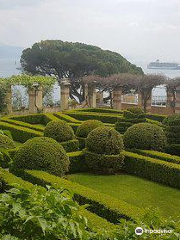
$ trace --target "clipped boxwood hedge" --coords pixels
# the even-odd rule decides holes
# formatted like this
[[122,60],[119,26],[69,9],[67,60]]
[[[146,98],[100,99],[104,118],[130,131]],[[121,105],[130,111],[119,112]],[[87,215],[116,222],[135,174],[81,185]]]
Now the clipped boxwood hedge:
[[120,172],[124,163],[124,155],[121,153],[115,155],[111,155],[99,154],[88,151],[85,149],[84,148],[83,153],[85,157],[85,163],[89,172],[103,174],[114,174]]
[[74,111],[83,112],[87,112],[102,113],[106,113],[119,114],[123,114],[123,111],[122,110],[118,110],[109,108],[79,108],[81,109],[77,109]]
[[42,186],[51,185],[56,188],[64,188],[74,193],[74,197],[77,202],[81,205],[88,204],[87,210],[91,211],[113,223],[119,223],[120,218],[124,218],[128,220],[134,220],[141,219],[144,214],[144,210],[137,207],[129,204],[123,201],[101,193],[97,192],[96,191],[78,184],[78,183],[71,182],[62,178],[57,177],[46,172],[39,171],[33,170],[25,170],[25,175],[24,173],[23,178],[27,179],[35,184],[41,184]]
[[32,124],[43,124],[44,114],[30,114],[26,115],[13,116],[10,118],[18,121],[20,121]]
[[52,121],[48,123],[44,130],[44,136],[47,137],[52,138],[58,142],[63,142],[67,141],[72,140],[75,138],[74,132],[71,126],[70,126],[64,121],[61,120],[57,121]]
[[62,142],[60,143],[66,151],[67,152],[74,152],[79,150],[79,141],[76,139],[72,139],[74,140],[65,141],[67,142]]
[[153,158],[165,161],[174,163],[179,164],[180,164],[180,157],[173,155],[172,155],[165,153],[151,150],[147,150],[133,149],[133,152],[139,153],[141,155],[147,156]]
[[158,182],[173,187],[180,188],[180,165],[178,164],[168,162],[145,156],[139,155],[140,154],[125,151],[124,153],[125,157],[124,162],[124,166],[123,168],[126,173],[135,175],[144,178]]
[[59,176],[63,176],[68,170],[69,164],[69,159],[67,156],[65,151],[61,145],[53,139],[45,137],[36,137],[38,138],[31,139],[29,140],[21,146],[15,155],[13,161],[12,168],[13,172],[15,172],[22,169],[31,169],[44,170]]
[[8,136],[1,134],[0,135],[0,150],[1,148],[4,149],[11,149],[15,148],[15,145],[12,139],[11,140]]
[[115,155],[120,153],[121,150],[122,152],[123,146],[123,141],[121,136],[115,129],[107,127],[99,127],[90,132],[86,140],[86,144],[87,150],[98,154]]
[[62,113],[58,112],[54,113],[53,112],[54,116],[55,116],[61,120],[63,120],[67,122],[74,123],[81,123],[81,121],[76,120],[76,119]]
[[82,151],[75,151],[77,152],[71,152],[66,154],[68,155],[70,162],[69,173],[76,173],[85,172],[87,171],[87,167],[85,163],[84,155]]
[[167,145],[166,152],[173,155],[175,155],[180,156],[180,144],[172,144],[168,146]]
[[83,138],[87,138],[87,137],[90,132],[98,127],[103,127],[104,125],[101,121],[95,120],[86,120],[88,121],[84,121],[78,128],[76,132],[76,136]]
[[117,114],[99,113],[98,114],[94,112],[88,112],[72,111],[67,111],[66,114],[76,119],[81,121],[90,120],[98,120],[105,123],[109,123],[114,124],[119,120],[123,117],[122,116]]
[[0,128],[2,129],[9,130],[11,133],[14,140],[22,143],[26,142],[27,140],[35,137],[39,137],[43,136],[43,133],[35,130],[24,127],[11,124],[3,122],[0,122]]
[[132,149],[133,148],[138,149],[151,150],[155,150],[160,151],[164,150],[167,144],[167,140],[164,132],[162,128],[156,125],[148,123],[138,123],[140,124],[136,124],[127,129],[127,131],[125,132],[123,140],[124,140],[125,147],[128,148]]

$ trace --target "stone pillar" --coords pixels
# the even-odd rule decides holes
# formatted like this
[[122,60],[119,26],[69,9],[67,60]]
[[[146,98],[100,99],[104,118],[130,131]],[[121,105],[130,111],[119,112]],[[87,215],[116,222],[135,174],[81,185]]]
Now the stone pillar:
[[176,96],[175,109],[175,114],[180,114],[180,85],[178,88],[177,86],[176,92]]
[[42,87],[37,85],[38,86],[32,87],[29,91],[29,113],[36,113],[40,111],[42,111],[43,105],[43,98]]
[[116,89],[118,90],[114,90],[113,93],[113,109],[120,110],[122,110],[122,104],[121,100],[122,94],[122,89]]
[[11,86],[9,86],[7,90],[5,101],[6,103],[6,107],[7,105],[6,110],[7,114],[11,114],[12,112],[12,93]]
[[95,87],[91,86],[89,86],[88,89],[88,103],[89,107],[94,108],[96,108],[96,91]]
[[138,108],[144,109],[142,108],[144,108],[143,105],[142,95],[141,92],[138,92]]
[[97,104],[101,104],[99,105],[103,104],[103,92],[97,92],[97,102],[96,100]]
[[69,79],[64,79],[63,81],[62,79],[61,88],[61,110],[68,110],[69,108],[69,102],[70,90],[69,88],[70,84],[68,80]]

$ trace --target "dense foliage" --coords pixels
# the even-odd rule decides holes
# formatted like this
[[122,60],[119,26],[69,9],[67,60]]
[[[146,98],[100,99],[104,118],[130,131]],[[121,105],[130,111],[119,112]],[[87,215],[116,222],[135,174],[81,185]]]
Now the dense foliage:
[[53,139],[52,139],[45,137],[38,137],[29,140],[25,143],[20,148],[15,155],[12,168],[13,168],[15,172],[16,170],[21,169],[32,169],[43,170],[54,174],[59,176],[63,176],[68,170],[69,164],[69,160],[63,147],[57,142]]
[[6,85],[5,79],[0,79],[0,114],[6,107],[6,98],[5,100],[6,96],[7,88],[7,83]]
[[15,148],[15,145],[12,139],[5,135],[1,134],[1,131],[0,134],[0,150],[1,148],[6,149],[10,149]]
[[87,230],[87,226],[86,219],[82,217],[79,213],[79,208],[76,202],[74,202],[69,194],[61,189],[57,190],[50,189],[47,191],[43,191],[39,188],[35,187],[30,190],[16,189],[14,188],[3,194],[0,198],[0,230],[1,234],[9,234],[20,239],[27,240],[49,240],[62,239],[66,240],[79,239],[89,239],[89,234]]
[[74,139],[74,132],[71,126],[69,126],[67,122],[60,120],[58,121],[52,121],[48,123],[44,130],[44,136],[47,137],[55,139],[58,142],[63,142],[68,141]]
[[36,43],[30,48],[25,49],[21,57],[21,63],[24,70],[32,74],[50,75],[57,76],[58,79],[62,79],[64,77],[69,77],[72,83],[71,94],[72,94],[79,98],[80,102],[84,100],[84,94],[83,89],[79,94],[78,89],[84,87],[80,79],[84,76],[92,74],[97,74],[103,76],[107,76],[116,73],[126,73],[143,74],[142,69],[132,64],[119,54],[115,52],[104,50],[98,47],[81,43],[64,42],[60,40],[47,40]]
[[118,120],[118,122],[117,123],[116,121],[115,128],[118,132],[123,134],[129,127],[136,123],[146,122],[146,120],[144,112],[141,108],[132,108],[130,109],[124,110],[123,114],[123,118]]
[[115,155],[120,153],[121,150],[122,152],[123,146],[123,141],[121,136],[115,129],[107,127],[99,127],[90,132],[90,133],[87,138],[86,145],[88,150],[95,153],[100,154]]
[[100,127],[104,125],[101,121],[95,120],[86,120],[88,121],[84,121],[78,128],[76,132],[76,134],[78,137],[87,138],[88,134],[93,130],[98,127]]
[[161,151],[165,148],[167,144],[167,140],[164,132],[161,127],[158,126],[153,124],[147,123],[138,123],[128,128],[124,135],[124,143],[126,148],[145,149],[150,150],[154,150]]

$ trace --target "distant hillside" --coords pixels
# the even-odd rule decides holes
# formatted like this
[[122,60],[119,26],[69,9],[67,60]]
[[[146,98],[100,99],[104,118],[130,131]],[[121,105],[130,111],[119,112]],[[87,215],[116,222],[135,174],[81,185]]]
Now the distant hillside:
[[22,47],[15,46],[11,46],[3,44],[0,44],[0,59],[19,59],[21,56],[23,49]]

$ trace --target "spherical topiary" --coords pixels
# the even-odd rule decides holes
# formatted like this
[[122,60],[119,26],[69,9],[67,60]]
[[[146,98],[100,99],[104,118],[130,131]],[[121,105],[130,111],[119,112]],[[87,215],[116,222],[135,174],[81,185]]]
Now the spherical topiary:
[[59,120],[61,121],[52,121],[48,123],[44,130],[44,136],[47,137],[55,139],[58,142],[63,142],[68,141],[74,139],[74,132],[71,126],[68,125],[67,122],[63,121]]
[[163,150],[166,146],[167,144],[167,140],[164,132],[161,127],[158,126],[153,124],[147,123],[140,123],[136,124],[127,129],[127,131],[125,132],[123,140],[126,148],[144,149],[151,150],[155,150],[159,151]]
[[76,132],[76,134],[78,137],[87,138],[87,137],[90,132],[98,127],[101,127],[105,125],[100,121],[96,120],[86,120],[88,121],[84,121],[78,128]]
[[86,144],[87,150],[98,154],[115,155],[120,153],[120,152],[123,148],[123,141],[121,136],[115,129],[107,127],[98,127],[90,132],[86,140]]
[[0,148],[7,149],[11,149],[15,148],[15,144],[14,144],[13,140],[11,140],[8,136],[1,134],[0,135]]
[[37,138],[30,139],[22,145],[19,149],[14,158],[12,167],[14,170],[19,169],[33,169],[45,171],[59,176],[63,176],[66,171],[68,171],[69,163],[69,158],[68,158],[64,149],[58,142],[53,139],[45,137],[35,137]]

